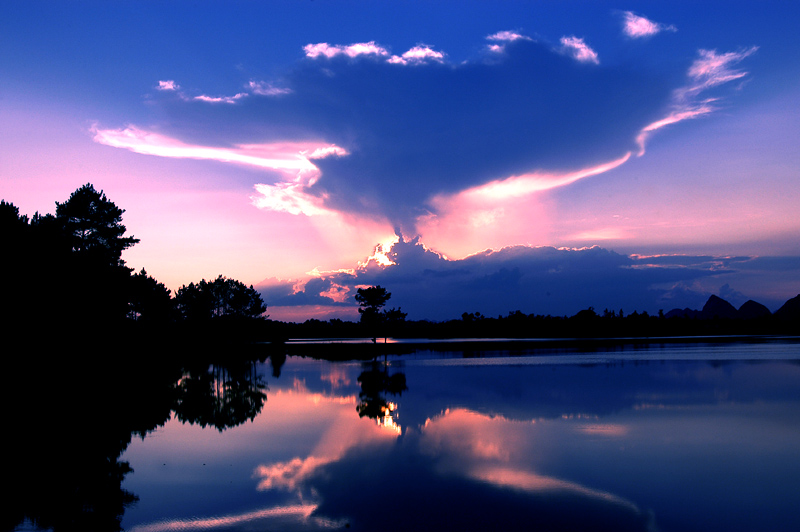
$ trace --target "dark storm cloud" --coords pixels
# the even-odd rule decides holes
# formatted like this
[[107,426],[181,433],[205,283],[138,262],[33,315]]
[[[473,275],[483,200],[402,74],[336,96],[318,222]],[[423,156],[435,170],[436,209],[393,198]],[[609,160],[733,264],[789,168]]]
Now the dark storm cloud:
[[188,97],[177,91],[160,91],[159,97],[172,99],[168,107],[173,124],[185,124],[173,132],[186,142],[229,146],[255,143],[316,140],[342,147],[349,155],[314,159],[322,175],[303,184],[302,194],[316,199],[327,209],[389,219],[395,226],[413,230],[415,218],[431,206],[427,202],[436,194],[452,193],[493,180],[536,170],[570,170],[616,159],[639,148],[635,140],[645,126],[664,116],[674,86],[641,70],[605,66],[580,60],[554,46],[519,37],[473,61],[454,65],[431,53],[414,61],[391,56],[373,43],[376,52],[350,56],[341,50],[305,58],[280,81],[263,91],[264,84],[251,83],[252,95]]
[[[516,309],[528,314],[574,315],[580,310],[593,307],[599,312],[605,309],[656,313],[660,309],[668,311],[674,308],[701,308],[711,292],[695,285],[700,280],[719,277],[722,286],[727,276],[737,271],[722,265],[711,257],[682,257],[678,266],[643,264],[642,260],[597,247],[581,249],[561,249],[550,247],[515,246],[476,254],[459,260],[450,260],[426,248],[417,240],[396,243],[387,255],[395,264],[383,267],[372,261],[350,273],[336,272],[323,277],[329,284],[315,279],[292,296],[290,286],[265,288],[262,292],[268,305],[291,306],[307,304],[323,304],[320,294],[335,286],[349,289],[348,296],[336,304],[354,305],[353,295],[357,286],[380,285],[388,288],[392,295],[389,306],[398,306],[413,319],[443,320],[457,318],[464,312],[480,312],[488,316],[504,315]],[[283,290],[280,298],[270,298],[277,291]]]

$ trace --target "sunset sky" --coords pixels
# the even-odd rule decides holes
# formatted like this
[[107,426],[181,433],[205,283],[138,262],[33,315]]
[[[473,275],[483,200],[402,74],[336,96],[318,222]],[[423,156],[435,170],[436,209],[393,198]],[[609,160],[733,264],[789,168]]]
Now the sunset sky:
[[145,270],[170,288],[222,274],[259,287],[274,319],[357,318],[353,294],[359,285],[382,284],[411,319],[455,319],[465,312],[571,315],[586,307],[647,311],[701,306],[714,293],[738,306],[752,298],[774,310],[800,291],[800,2],[660,1],[617,3],[602,1],[277,1],[62,2],[4,2],[0,32],[0,196],[27,214],[51,212],[87,181],[125,210],[124,224],[141,242],[122,256],[130,267]]

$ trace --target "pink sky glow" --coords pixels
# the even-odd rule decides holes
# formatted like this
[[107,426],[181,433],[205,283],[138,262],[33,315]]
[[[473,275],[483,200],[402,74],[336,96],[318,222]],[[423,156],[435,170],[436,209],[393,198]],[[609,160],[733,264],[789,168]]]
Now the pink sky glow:
[[[267,300],[271,317],[290,321],[345,316],[358,320],[352,295],[343,287],[390,278],[396,285],[391,305],[409,309],[416,293],[404,284],[416,267],[436,270],[423,279],[443,278],[461,259],[512,246],[579,250],[596,246],[617,254],[688,254],[786,258],[783,274],[740,272],[731,287],[758,301],[761,294],[786,301],[800,282],[789,258],[799,256],[800,81],[795,7],[744,3],[729,11],[699,3],[688,7],[669,2],[624,6],[589,1],[576,10],[549,3],[473,5],[413,6],[388,2],[370,3],[370,10],[289,3],[281,9],[254,1],[218,8],[192,6],[199,26],[171,24],[172,10],[115,3],[113,9],[36,10],[24,2],[8,13],[0,104],[0,197],[28,215],[50,213],[82,184],[91,183],[124,211],[126,233],[141,240],[122,256],[130,268],[145,270],[173,291],[188,283],[223,275],[252,285],[289,287],[269,293],[283,308]],[[421,251],[396,268],[389,257],[398,232],[448,260],[439,261]],[[717,293],[729,280],[710,276],[703,286],[694,293]],[[550,301],[517,305],[524,312],[549,313]],[[486,276],[514,268],[498,262]],[[100,27],[106,34],[99,49],[93,32]],[[509,301],[499,283],[494,301]],[[453,293],[469,293],[465,285],[453,285]],[[313,298],[302,287],[321,287]],[[130,8],[147,15],[131,19]],[[348,285],[342,272],[354,272]]]

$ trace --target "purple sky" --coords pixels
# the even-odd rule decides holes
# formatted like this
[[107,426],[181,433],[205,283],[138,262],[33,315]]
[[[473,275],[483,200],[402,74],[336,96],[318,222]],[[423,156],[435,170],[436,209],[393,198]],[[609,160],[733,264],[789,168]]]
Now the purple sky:
[[752,298],[773,309],[800,292],[800,149],[800,36],[800,6],[795,2],[500,2],[337,2],[318,0],[261,2],[20,2],[5,8],[0,39],[0,195],[26,213],[49,212],[79,186],[89,181],[125,210],[125,225],[141,242],[123,256],[130,266],[146,271],[172,288],[221,274],[261,287],[273,319],[356,317],[353,295],[358,285],[383,284],[412,319],[448,319],[465,312],[571,314],[588,307],[647,311],[700,306],[713,293],[738,306]]

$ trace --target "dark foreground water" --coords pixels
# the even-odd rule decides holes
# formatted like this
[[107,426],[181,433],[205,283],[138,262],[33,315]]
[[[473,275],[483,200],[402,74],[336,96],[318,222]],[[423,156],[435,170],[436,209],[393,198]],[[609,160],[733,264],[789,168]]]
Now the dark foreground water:
[[[130,443],[121,458],[132,466],[121,486],[139,500],[126,508],[120,525],[127,531],[280,531],[340,529],[363,531],[475,530],[620,531],[800,531],[800,343],[686,344],[580,352],[565,350],[530,356],[503,356],[503,352],[422,352],[373,362],[334,363],[296,357],[259,364],[250,378],[250,389],[267,395],[252,421],[218,407],[214,418],[172,413],[167,424]],[[220,395],[239,393],[218,374],[215,388]],[[227,401],[223,408],[235,409],[236,401]]]

